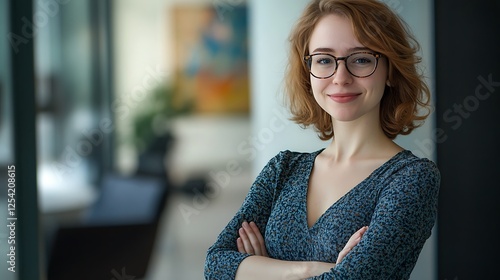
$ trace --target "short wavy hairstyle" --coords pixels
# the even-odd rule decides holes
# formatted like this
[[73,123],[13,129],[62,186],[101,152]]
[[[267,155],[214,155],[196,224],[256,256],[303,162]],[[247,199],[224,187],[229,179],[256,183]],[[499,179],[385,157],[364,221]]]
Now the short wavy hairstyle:
[[313,124],[318,133],[320,139],[325,140],[331,139],[334,135],[331,116],[318,105],[312,93],[309,70],[303,59],[305,55],[309,54],[308,46],[314,29],[318,22],[326,15],[333,14],[343,15],[351,21],[354,34],[360,43],[375,52],[382,54],[388,60],[388,79],[390,86],[386,86],[381,102],[380,113],[380,121],[382,129],[388,138],[393,139],[400,134],[407,135],[422,124],[430,112],[430,91],[424,80],[424,76],[417,70],[417,65],[421,62],[421,58],[417,55],[420,47],[405,22],[398,17],[386,4],[375,0],[312,0],[308,5],[292,31],[289,39],[291,46],[284,84],[286,101],[292,115],[291,119],[302,126],[307,127]]

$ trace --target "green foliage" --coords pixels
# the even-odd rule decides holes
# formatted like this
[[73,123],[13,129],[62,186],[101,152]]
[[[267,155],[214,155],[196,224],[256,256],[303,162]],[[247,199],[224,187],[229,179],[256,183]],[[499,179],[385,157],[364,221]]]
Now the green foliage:
[[133,124],[133,143],[139,152],[143,151],[154,139],[166,133],[169,128],[170,121],[176,117],[189,114],[193,108],[193,104],[183,104],[179,105],[175,103],[174,88],[164,85],[162,85],[157,87],[148,94],[142,102],[135,114]]

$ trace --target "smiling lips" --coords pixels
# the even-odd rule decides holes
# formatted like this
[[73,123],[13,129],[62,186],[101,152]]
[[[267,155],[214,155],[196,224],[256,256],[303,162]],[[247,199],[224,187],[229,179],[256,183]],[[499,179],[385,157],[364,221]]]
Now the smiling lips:
[[328,97],[334,101],[338,103],[347,103],[353,101],[362,94],[360,93],[338,93],[334,94],[329,94]]

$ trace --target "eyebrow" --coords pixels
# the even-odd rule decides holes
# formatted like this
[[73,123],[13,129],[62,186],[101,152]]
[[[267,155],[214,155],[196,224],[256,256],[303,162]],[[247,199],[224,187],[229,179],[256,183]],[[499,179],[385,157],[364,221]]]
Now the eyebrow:
[[[348,49],[347,52],[350,53],[358,51],[371,51],[369,48],[365,47],[353,47]],[[311,53],[324,52],[331,53],[335,53],[335,50],[330,48],[317,48]]]

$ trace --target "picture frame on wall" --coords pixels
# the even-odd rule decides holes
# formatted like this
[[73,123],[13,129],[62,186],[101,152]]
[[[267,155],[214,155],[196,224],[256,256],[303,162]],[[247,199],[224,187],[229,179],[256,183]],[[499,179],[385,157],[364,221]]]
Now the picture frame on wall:
[[247,9],[245,5],[232,6],[221,13],[212,5],[180,5],[173,8],[173,21],[174,37],[175,77],[174,81],[175,95],[175,103],[180,106],[191,105],[194,114],[248,114],[250,109],[249,92],[248,55],[248,28]]

